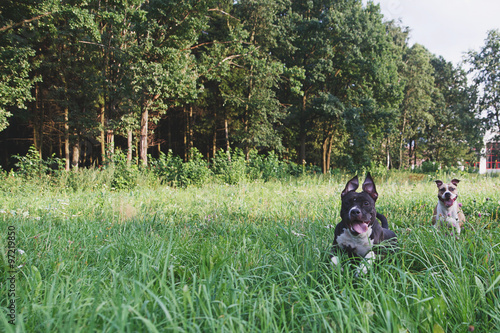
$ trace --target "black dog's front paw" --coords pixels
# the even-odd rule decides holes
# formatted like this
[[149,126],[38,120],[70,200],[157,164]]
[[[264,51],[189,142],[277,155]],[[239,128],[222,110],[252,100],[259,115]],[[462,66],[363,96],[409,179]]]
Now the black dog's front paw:
[[339,267],[341,272],[343,272],[343,267],[341,266],[339,257],[337,256],[332,255],[330,261],[334,268],[335,267]]

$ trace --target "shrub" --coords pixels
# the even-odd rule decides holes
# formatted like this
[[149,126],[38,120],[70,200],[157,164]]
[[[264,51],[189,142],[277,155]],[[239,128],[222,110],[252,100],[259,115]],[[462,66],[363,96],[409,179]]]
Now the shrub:
[[212,173],[208,167],[208,163],[203,159],[203,155],[195,148],[190,149],[190,160],[184,163],[180,157],[173,155],[172,151],[169,150],[168,154],[160,153],[160,157],[157,159],[150,159],[150,167],[153,173],[159,178],[162,183],[172,186],[179,186],[184,187],[190,185],[201,185],[209,180]]
[[439,169],[439,164],[434,162],[428,161],[424,161],[421,166],[420,169],[422,173],[434,173],[438,171]]
[[128,164],[126,156],[121,150],[116,150],[114,154],[112,155],[110,163],[108,166],[112,168],[113,172],[111,183],[111,187],[117,189],[129,189],[134,188],[137,184],[137,179],[140,175],[140,171],[136,162]]
[[226,152],[221,149],[217,152],[215,156],[212,160],[212,169],[217,179],[218,179],[225,183],[230,184],[237,184],[246,178],[246,162],[244,154],[241,149],[236,148],[232,153],[231,149]]
[[277,155],[272,151],[263,159],[262,170],[262,178],[266,181],[273,179],[282,178],[288,175],[285,164],[279,160]]
[[262,174],[263,156],[259,154],[257,150],[253,149],[251,149],[249,155],[249,160],[247,163],[246,171],[247,177],[251,180],[261,179],[262,178]]
[[365,174],[369,171],[373,177],[378,178],[383,178],[388,176],[389,171],[386,166],[382,163],[377,163],[373,161],[372,161],[369,168],[362,168],[364,174]]
[[190,157],[190,160],[182,165],[181,182],[180,186],[195,185],[201,185],[208,181],[211,175],[211,171],[208,167],[208,163],[204,160],[202,155],[197,148],[192,148],[189,153]]
[[186,182],[182,174],[183,167],[183,163],[182,159],[178,156],[174,155],[170,149],[166,156],[162,151],[158,159],[150,159],[150,167],[153,173],[160,179],[161,183],[170,185],[171,186],[177,186]]
[[16,174],[20,175],[28,179],[31,179],[36,177],[40,178],[44,175],[51,174],[59,174],[64,168],[65,164],[65,160],[60,158],[55,157],[55,154],[45,160],[41,158],[39,153],[33,145],[31,145],[26,156],[14,155],[13,157],[19,161],[15,164],[16,168]]

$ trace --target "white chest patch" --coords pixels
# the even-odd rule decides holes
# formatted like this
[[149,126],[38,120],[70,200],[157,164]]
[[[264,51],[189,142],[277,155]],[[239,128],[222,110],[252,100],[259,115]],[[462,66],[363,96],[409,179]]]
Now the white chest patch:
[[348,248],[352,248],[357,255],[363,258],[371,251],[373,244],[373,240],[369,238],[372,232],[372,227],[370,226],[366,232],[358,235],[353,235],[349,229],[345,229],[341,235],[337,237],[337,242],[339,246],[343,249]]
[[451,207],[447,207],[440,203],[438,203],[436,210],[436,220],[448,223],[451,226],[456,227],[458,224],[458,206],[455,202]]

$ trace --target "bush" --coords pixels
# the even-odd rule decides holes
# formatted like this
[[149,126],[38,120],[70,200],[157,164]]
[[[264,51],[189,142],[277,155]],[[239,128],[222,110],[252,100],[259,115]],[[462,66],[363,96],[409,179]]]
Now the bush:
[[366,174],[368,173],[366,172],[370,172],[373,177],[378,178],[383,178],[388,176],[389,170],[383,163],[377,163],[373,161],[372,161],[369,168],[362,168],[363,173]]
[[55,154],[45,160],[41,158],[39,153],[33,145],[30,147],[26,156],[14,155],[13,157],[19,161],[15,165],[17,169],[16,169],[15,173],[29,179],[35,178],[35,177],[39,178],[45,175],[51,174],[56,175],[60,173],[64,169],[65,165],[65,160],[60,158],[55,157]]
[[201,185],[208,181],[211,175],[211,171],[208,167],[208,163],[203,159],[203,155],[199,152],[197,148],[192,148],[190,151],[190,160],[182,165],[181,179],[181,186],[194,185]]
[[246,162],[244,154],[241,149],[236,148],[232,153],[231,149],[226,152],[221,149],[217,152],[215,156],[212,160],[212,168],[214,175],[215,173],[216,178],[227,184],[237,184],[242,181],[246,179]]
[[439,169],[439,164],[434,162],[428,161],[424,161],[421,166],[420,169],[422,173],[434,173],[438,171]]
[[266,157],[261,160],[261,178],[267,181],[274,179],[280,179],[288,177],[293,173],[302,173],[304,169],[303,167],[295,168],[293,163],[287,163],[279,159],[277,154],[273,151],[270,151]]
[[170,149],[166,156],[162,151],[158,159],[150,159],[150,167],[152,171],[160,180],[162,184],[167,184],[174,187],[179,185],[185,183],[182,173],[183,167],[183,163],[182,159],[178,156],[173,155],[172,151]]
[[202,154],[195,148],[191,148],[190,153],[191,157],[189,161],[184,163],[180,157],[173,155],[172,151],[168,151],[168,155],[161,153],[159,159],[150,159],[150,166],[152,171],[160,180],[163,184],[167,184],[171,186],[179,186],[184,187],[190,185],[201,185],[210,179],[212,172],[208,167],[208,163],[203,158]]
[[136,161],[129,164],[126,155],[120,150],[116,150],[114,154],[112,155],[110,164],[107,165],[112,168],[113,172],[111,183],[111,187],[117,189],[129,189],[134,188],[137,184],[137,180],[141,174]]

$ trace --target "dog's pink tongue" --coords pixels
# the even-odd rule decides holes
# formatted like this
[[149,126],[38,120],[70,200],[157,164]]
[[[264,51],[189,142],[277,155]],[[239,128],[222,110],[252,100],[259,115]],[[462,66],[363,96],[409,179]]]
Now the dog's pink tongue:
[[353,225],[354,232],[355,231],[360,234],[365,233],[368,229],[368,228],[367,224],[363,223],[357,223]]
[[449,207],[453,206],[454,200],[447,200],[446,202],[445,200],[445,204],[448,208]]

